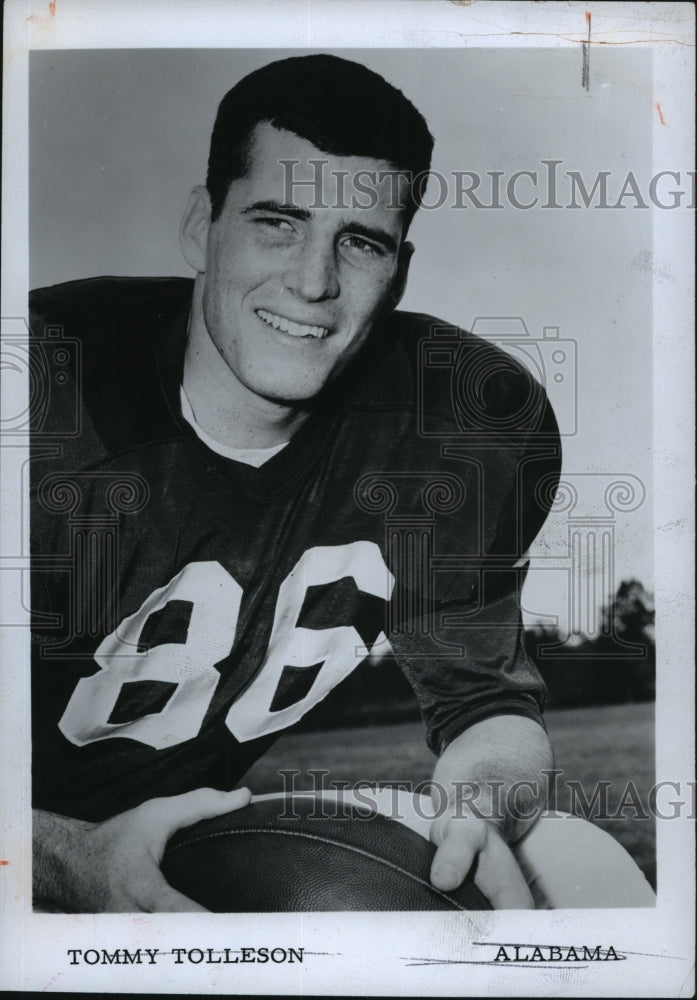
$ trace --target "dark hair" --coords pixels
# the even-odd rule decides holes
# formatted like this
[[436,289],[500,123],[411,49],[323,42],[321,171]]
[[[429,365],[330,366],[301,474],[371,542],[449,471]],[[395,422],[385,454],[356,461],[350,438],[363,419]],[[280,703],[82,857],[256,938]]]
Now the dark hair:
[[[363,65],[329,54],[292,57],[271,63],[247,75],[230,90],[221,101],[212,134],[206,184],[211,200],[213,221],[219,216],[231,181],[244,175],[248,167],[248,154],[254,128],[262,121],[292,132],[329,154],[341,156],[361,156],[388,161],[393,167],[407,172],[412,181],[405,209],[405,232],[421,200],[434,143],[423,117],[402,92]],[[412,183],[421,174],[420,183]]]

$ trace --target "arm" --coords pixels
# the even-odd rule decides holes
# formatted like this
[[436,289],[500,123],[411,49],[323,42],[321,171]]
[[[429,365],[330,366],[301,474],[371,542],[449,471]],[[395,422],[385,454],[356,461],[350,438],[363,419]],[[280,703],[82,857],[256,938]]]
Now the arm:
[[[447,891],[459,885],[476,860],[475,882],[495,908],[532,908],[532,899],[521,872],[507,844],[514,844],[534,821],[546,803],[544,771],[552,766],[552,751],[544,728],[527,718],[515,715],[501,715],[488,718],[470,727],[447,746],[436,765],[433,780],[446,791],[449,806],[433,823],[431,836],[438,849],[432,865],[431,877],[435,886]],[[530,782],[519,786],[515,782]]]
[[178,912],[201,911],[205,908],[172,889],[161,874],[159,866],[168,840],[178,828],[240,808],[248,803],[251,793],[245,788],[224,792],[208,788],[202,788],[177,796],[150,800],[135,808],[100,823],[92,823],[40,810],[33,810],[33,872],[34,906],[59,912]]
[[[495,908],[532,907],[532,897],[508,845],[516,844],[545,806],[547,784],[543,772],[553,765],[552,749],[540,719],[545,689],[538,671],[525,654],[522,633],[520,593],[527,569],[520,564],[548,515],[561,467],[561,447],[555,416],[541,387],[528,384],[528,393],[538,393],[539,407],[530,421],[524,453],[517,461],[513,483],[498,519],[497,531],[486,553],[490,569],[485,565],[480,576],[481,627],[470,617],[471,630],[462,636],[470,659],[461,666],[465,673],[452,689],[460,693],[477,688],[475,706],[499,704],[499,712],[466,722],[465,706],[453,700],[448,710],[432,714],[441,738],[432,741],[441,752],[434,774],[435,781],[447,788],[448,811],[432,825],[432,839],[438,847],[431,872],[434,885],[445,890],[456,888],[475,863],[475,882]],[[508,381],[504,372],[492,405],[499,399],[505,412],[506,388],[514,389],[516,380]],[[496,488],[486,494],[489,505],[495,500]],[[515,576],[517,566],[518,579],[506,575],[507,565]],[[512,413],[523,413],[526,408],[513,406]],[[517,433],[526,428],[514,422]]]

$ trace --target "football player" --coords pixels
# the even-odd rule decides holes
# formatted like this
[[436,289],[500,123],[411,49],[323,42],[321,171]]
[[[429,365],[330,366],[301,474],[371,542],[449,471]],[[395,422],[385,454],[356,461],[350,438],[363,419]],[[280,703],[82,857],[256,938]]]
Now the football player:
[[[495,348],[434,319],[397,312],[413,249],[407,238],[430,162],[432,140],[423,117],[401,93],[366,67],[330,55],[282,59],[247,76],[223,98],[214,127],[206,185],[194,188],[181,224],[181,246],[195,279],[95,279],[39,290],[31,300],[36,362],[61,365],[60,387],[35,414],[32,463],[34,876],[36,905],[70,911],[177,911],[202,909],[167,885],[158,866],[168,838],[179,827],[246,805],[250,792],[236,787],[254,760],[366,658],[393,655],[414,687],[437,762],[433,778],[449,791],[449,807],[434,824],[433,885],[452,890],[477,861],[476,881],[495,907],[530,907],[531,893],[510,849],[543,805],[544,771],[553,760],[542,720],[544,685],[523,651],[519,595],[525,572],[525,553],[546,518],[560,467],[559,435],[544,393],[525,370]],[[522,781],[516,809],[501,815],[487,797]],[[479,784],[476,810],[462,801],[462,782]]]

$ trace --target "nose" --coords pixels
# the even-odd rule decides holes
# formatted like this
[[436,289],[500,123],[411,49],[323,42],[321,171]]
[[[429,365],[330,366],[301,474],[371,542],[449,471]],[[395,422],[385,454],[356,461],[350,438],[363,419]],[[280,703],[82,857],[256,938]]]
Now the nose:
[[333,246],[318,238],[308,238],[298,250],[284,275],[284,286],[306,301],[319,301],[336,298],[339,293],[339,283],[336,259]]

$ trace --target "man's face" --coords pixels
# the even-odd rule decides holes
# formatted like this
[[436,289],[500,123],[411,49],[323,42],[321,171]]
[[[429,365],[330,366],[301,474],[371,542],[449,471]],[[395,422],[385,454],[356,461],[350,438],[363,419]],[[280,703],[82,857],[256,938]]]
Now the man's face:
[[[356,190],[352,183],[357,171],[389,171],[388,163],[362,157],[339,157],[323,153],[306,140],[262,122],[254,133],[246,176],[232,181],[220,217],[207,228],[203,303],[206,330],[233,377],[257,397],[278,402],[309,400],[348,363],[365,341],[380,313],[396,304],[411,248],[402,244],[403,211],[399,209],[392,176],[370,187],[373,194],[360,196],[361,204],[376,202],[368,207],[348,207]],[[324,160],[325,186],[320,200],[313,185],[290,184],[290,180],[318,177],[308,160]],[[337,202],[336,171],[344,171],[345,194]],[[287,176],[282,160],[300,161]]]

